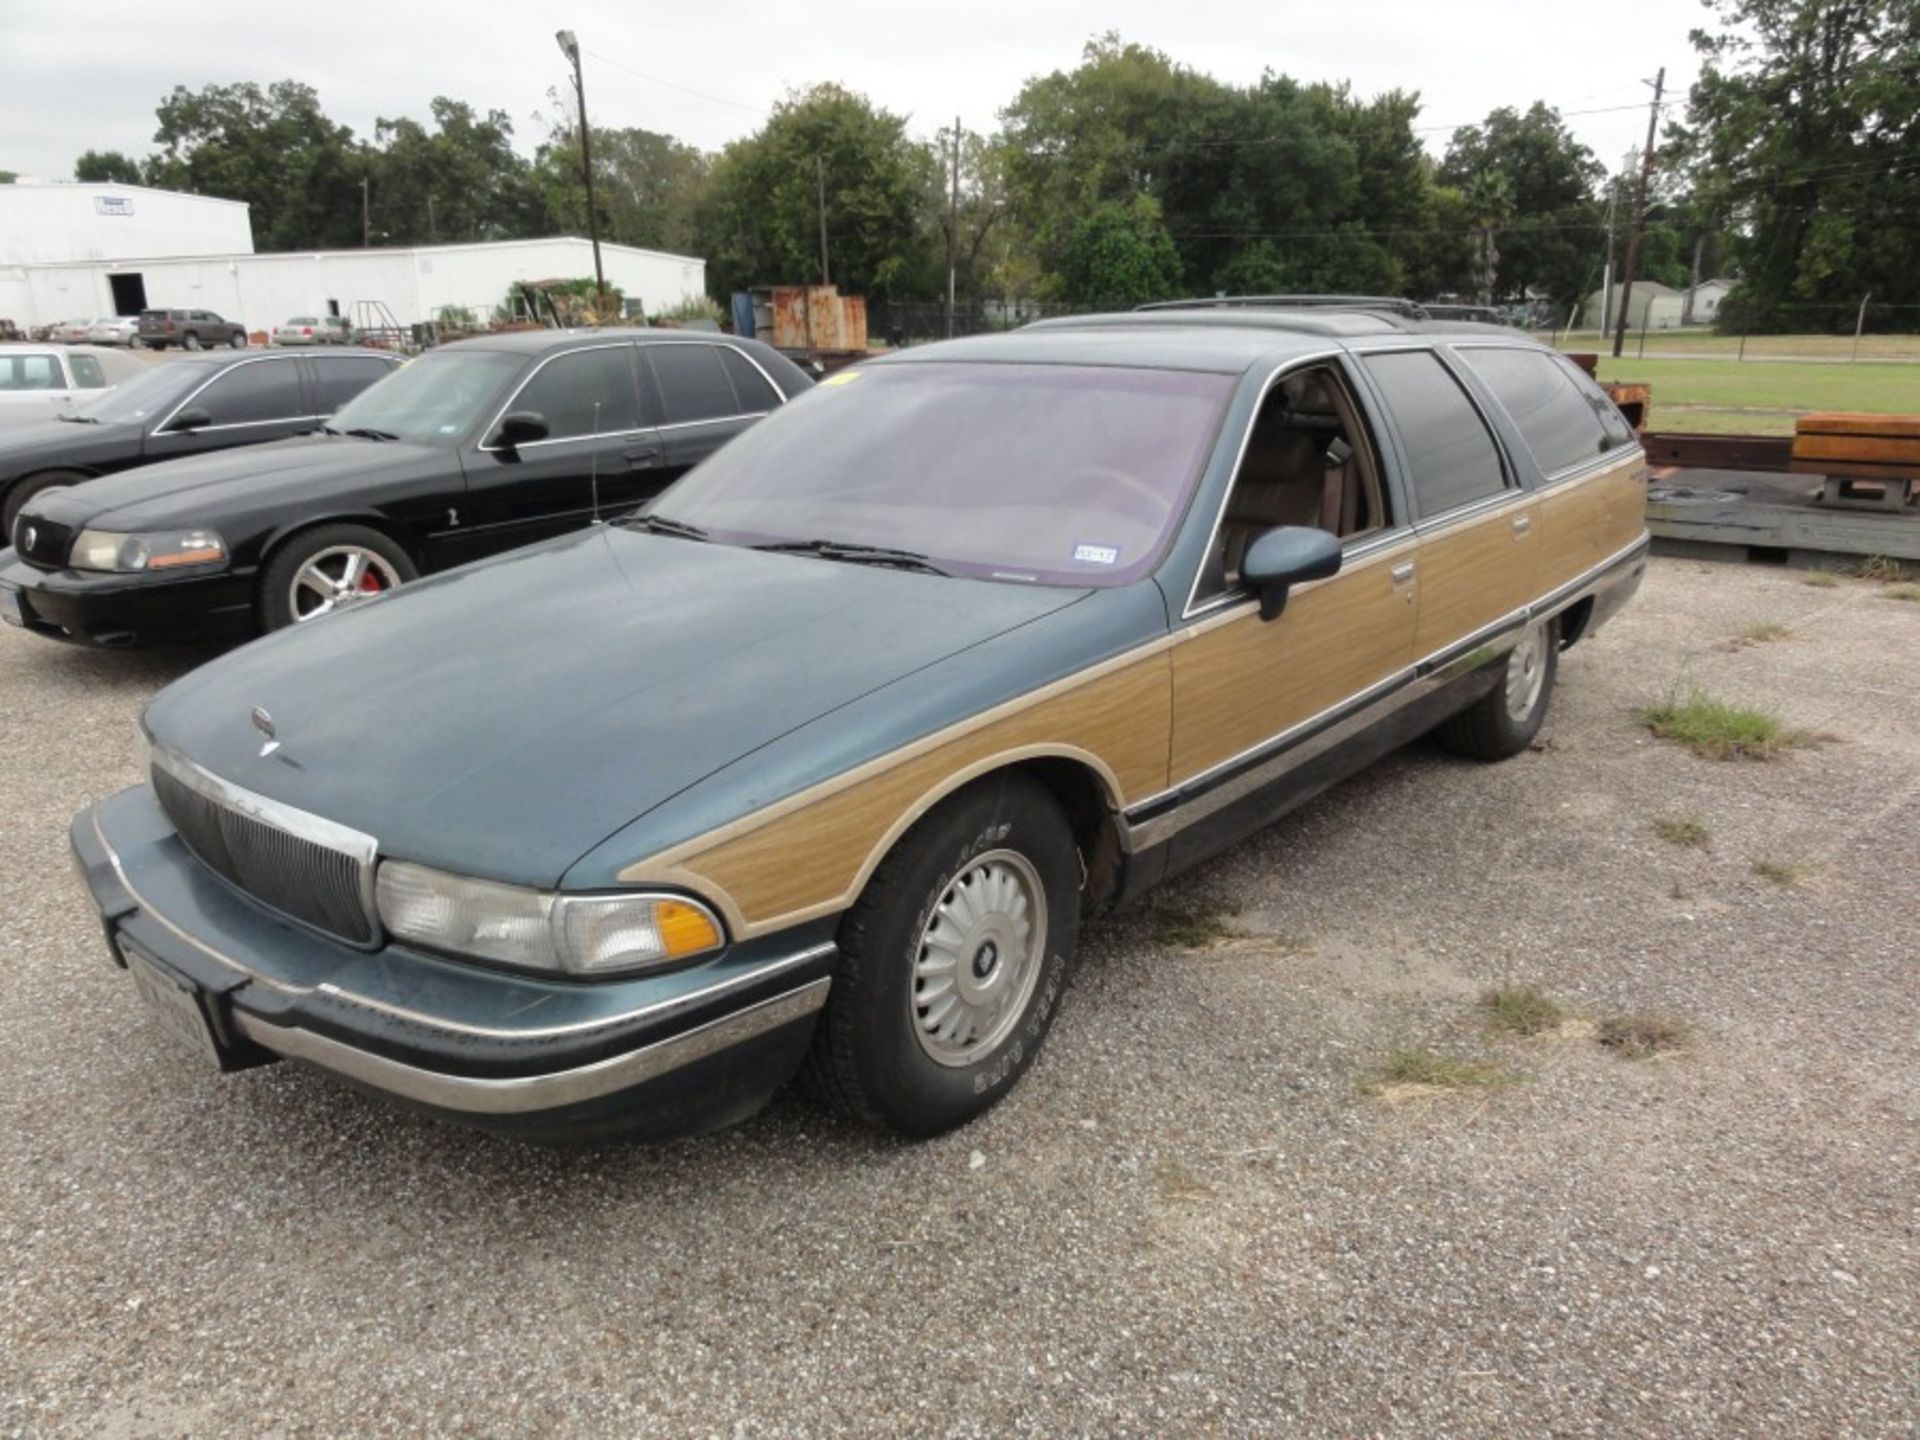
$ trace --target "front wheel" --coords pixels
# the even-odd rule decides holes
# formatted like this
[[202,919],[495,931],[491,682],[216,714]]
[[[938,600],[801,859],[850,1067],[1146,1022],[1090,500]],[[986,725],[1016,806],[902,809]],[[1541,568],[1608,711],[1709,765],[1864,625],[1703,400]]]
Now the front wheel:
[[258,608],[262,630],[271,631],[314,620],[384,594],[417,577],[418,570],[404,550],[388,536],[362,525],[325,525],[294,537],[278,550],[262,572]]
[[1468,757],[1491,761],[1508,758],[1528,748],[1544,723],[1557,670],[1559,628],[1556,618],[1529,625],[1507,656],[1497,685],[1479,700],[1441,725],[1434,733],[1444,746]]
[[197,332],[188,331],[184,337],[182,343],[184,350],[195,351],[202,349],[202,342]]
[[839,929],[840,956],[807,1071],[813,1087],[834,1107],[877,1128],[917,1138],[938,1134],[980,1115],[1006,1094],[1038,1053],[1055,1015],[1077,941],[1080,869],[1074,835],[1046,789],[1019,775],[985,781],[945,800],[918,823],[881,863]]
[[230,348],[237,349],[247,348],[248,340],[245,332],[235,332],[230,337]]

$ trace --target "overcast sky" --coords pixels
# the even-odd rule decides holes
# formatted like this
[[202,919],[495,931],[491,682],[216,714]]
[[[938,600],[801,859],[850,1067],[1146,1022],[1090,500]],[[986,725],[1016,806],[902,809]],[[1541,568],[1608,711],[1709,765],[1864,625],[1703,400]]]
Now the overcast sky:
[[524,152],[540,138],[549,89],[566,86],[567,67],[551,36],[558,27],[574,28],[585,52],[587,98],[596,124],[649,127],[711,149],[757,128],[765,106],[794,86],[836,80],[911,118],[914,132],[927,136],[959,114],[969,128],[987,131],[1026,78],[1074,65],[1088,36],[1111,29],[1226,81],[1251,83],[1265,67],[1305,80],[1349,80],[1363,96],[1394,88],[1420,91],[1428,142],[1438,152],[1451,125],[1481,119],[1491,108],[1546,99],[1569,114],[1571,127],[1611,168],[1644,135],[1646,90],[1639,82],[1665,63],[1671,89],[1682,95],[1698,66],[1686,33],[1704,18],[1697,0],[1359,0],[972,0],[968,4],[873,0],[801,5],[699,0],[639,5],[608,0],[560,0],[555,6],[415,0],[272,4],[219,0],[89,0],[84,6],[0,0],[0,168],[44,178],[70,178],[74,159],[86,148],[119,149],[139,157],[153,149],[154,106],[172,86],[293,77],[315,87],[328,114],[370,139],[376,117],[425,116],[436,93],[509,112]]

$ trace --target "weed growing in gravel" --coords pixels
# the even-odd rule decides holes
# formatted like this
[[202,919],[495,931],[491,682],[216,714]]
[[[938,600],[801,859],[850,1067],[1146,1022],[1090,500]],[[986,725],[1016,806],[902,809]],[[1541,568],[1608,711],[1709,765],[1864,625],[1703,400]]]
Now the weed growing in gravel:
[[1914,570],[1899,561],[1887,556],[1876,555],[1867,557],[1855,567],[1853,573],[1860,579],[1882,584],[1894,584],[1912,581],[1920,577]]
[[1696,689],[1683,698],[1671,691],[1664,701],[1638,711],[1638,719],[1658,738],[1673,740],[1704,757],[1723,760],[1743,758],[1766,759],[1789,747],[1810,743],[1817,738],[1809,733],[1785,728],[1779,718],[1769,711],[1729,704]]
[[1747,645],[1768,643],[1787,639],[1792,637],[1794,633],[1788,626],[1773,622],[1762,622],[1747,627],[1734,642],[1734,648],[1741,648]]
[[1684,1048],[1691,1040],[1692,1028],[1687,1022],[1674,1017],[1649,1013],[1637,1013],[1604,1018],[1595,1029],[1595,1037],[1602,1046],[1627,1059],[1645,1059]]
[[1822,867],[1816,862],[1781,860],[1763,858],[1753,862],[1752,870],[1755,875],[1783,887],[1795,887],[1814,877]]
[[1489,989],[1482,993],[1479,1004],[1486,1013],[1490,1028],[1521,1036],[1532,1036],[1558,1028],[1567,1017],[1564,1008],[1542,992],[1532,987],[1510,986]]
[[1418,1048],[1404,1048],[1393,1052],[1382,1063],[1374,1075],[1372,1088],[1376,1091],[1393,1086],[1416,1086],[1440,1089],[1465,1089],[1485,1087],[1504,1083],[1511,1078],[1502,1068],[1490,1062],[1461,1059]]
[[1838,586],[1840,582],[1839,577],[1830,571],[1818,570],[1810,570],[1801,577],[1802,583],[1815,588],[1833,588]]
[[1652,823],[1652,829],[1657,836],[1668,843],[1684,848],[1704,848],[1710,843],[1711,835],[1709,828],[1700,820],[1690,815],[1657,817]]
[[1162,947],[1182,949],[1199,949],[1230,936],[1233,932],[1222,912],[1178,905],[1154,910],[1154,940]]
[[1171,1202],[1187,1201],[1206,1197],[1213,1193],[1212,1189],[1176,1158],[1158,1162],[1153,1171],[1155,1183],[1162,1199]]
[[1906,602],[1920,602],[1920,585],[1908,584],[1898,584],[1889,586],[1880,592],[1881,598]]

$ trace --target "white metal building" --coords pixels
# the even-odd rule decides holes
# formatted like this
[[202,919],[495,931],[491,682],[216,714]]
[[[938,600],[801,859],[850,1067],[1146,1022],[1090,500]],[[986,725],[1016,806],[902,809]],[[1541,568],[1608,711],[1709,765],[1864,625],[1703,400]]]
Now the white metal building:
[[[592,246],[584,238],[566,237],[473,244],[255,254],[245,204],[133,187],[77,184],[0,185],[0,316],[25,329],[73,318],[135,313],[147,307],[207,309],[261,332],[295,315],[332,313],[404,326],[436,318],[445,306],[465,307],[484,322],[515,281],[592,277]],[[602,244],[605,279],[653,316],[705,291],[704,260],[625,246]]]

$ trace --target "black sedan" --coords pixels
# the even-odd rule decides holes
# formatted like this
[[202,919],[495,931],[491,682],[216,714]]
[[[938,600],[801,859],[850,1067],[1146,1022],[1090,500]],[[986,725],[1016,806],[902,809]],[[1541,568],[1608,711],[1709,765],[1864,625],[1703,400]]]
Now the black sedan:
[[375,351],[348,350],[323,356],[248,353],[206,354],[155,364],[60,416],[7,430],[0,438],[0,534],[11,535],[20,510],[39,492],[157,462],[288,437],[311,429],[334,410],[398,366],[397,358]]
[[431,352],[365,391],[311,435],[40,494],[23,508],[11,531],[18,554],[0,551],[0,618],[53,638],[107,646],[244,636],[308,620],[385,593],[414,578],[634,510],[737,433],[812,383],[803,371],[765,345],[713,335],[669,332],[541,332],[479,338]]

